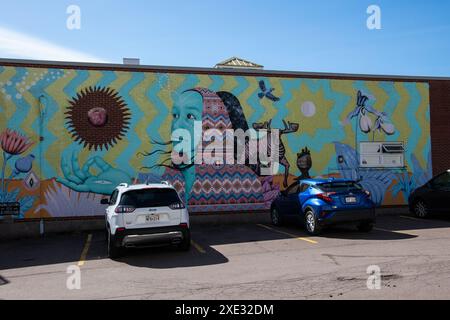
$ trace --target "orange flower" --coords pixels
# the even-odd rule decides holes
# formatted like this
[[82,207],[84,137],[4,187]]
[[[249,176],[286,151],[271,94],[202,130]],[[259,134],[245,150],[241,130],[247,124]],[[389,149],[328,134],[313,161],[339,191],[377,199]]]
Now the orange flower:
[[33,142],[29,140],[26,136],[24,136],[13,130],[7,129],[0,134],[0,139],[1,147],[3,151],[11,155],[18,155],[23,153],[30,148],[31,145],[33,145]]

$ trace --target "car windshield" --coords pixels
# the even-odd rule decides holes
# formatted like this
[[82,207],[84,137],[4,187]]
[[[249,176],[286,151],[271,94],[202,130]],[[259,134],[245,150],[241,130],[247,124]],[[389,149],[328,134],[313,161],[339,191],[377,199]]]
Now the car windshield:
[[333,182],[325,183],[318,185],[316,187],[325,192],[334,192],[339,193],[355,191],[359,191],[363,190],[362,186],[355,182]]
[[120,205],[131,206],[138,208],[159,207],[168,206],[180,202],[180,200],[176,191],[172,189],[150,189],[135,190],[124,193],[121,198]]

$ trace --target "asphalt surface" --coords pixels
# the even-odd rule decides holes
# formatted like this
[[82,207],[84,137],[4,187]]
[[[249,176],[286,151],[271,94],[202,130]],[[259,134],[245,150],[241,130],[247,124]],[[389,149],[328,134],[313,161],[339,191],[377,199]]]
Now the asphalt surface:
[[[281,227],[254,224],[199,227],[192,229],[193,245],[189,252],[181,252],[169,247],[135,250],[128,251],[126,256],[115,262],[106,257],[106,245],[103,232],[48,236],[38,239],[29,239],[0,243],[0,299],[278,299],[450,299],[450,216],[421,220],[406,216],[389,216],[379,217],[376,229],[370,233],[360,233],[353,226],[335,228],[325,231],[321,237],[309,237],[299,226]],[[79,266],[81,289],[69,290],[66,285],[69,275],[66,269],[71,266]],[[380,289],[368,289],[367,282],[369,275],[366,268],[374,265],[380,268]]]

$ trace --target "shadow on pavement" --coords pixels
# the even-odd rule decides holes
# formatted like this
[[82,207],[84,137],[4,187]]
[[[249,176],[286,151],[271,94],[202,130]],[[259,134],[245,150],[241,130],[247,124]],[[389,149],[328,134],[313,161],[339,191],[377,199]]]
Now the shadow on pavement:
[[[189,252],[181,252],[172,247],[164,247],[133,250],[127,250],[127,255],[118,261],[134,266],[161,269],[165,268],[194,267],[227,263],[228,259],[213,247],[218,245],[246,243],[290,239],[294,237],[309,237],[300,223],[291,223],[282,227],[276,227],[266,224],[266,228],[256,224],[249,224],[203,225],[193,225],[192,230],[192,238],[200,247],[193,246]],[[51,235],[36,239],[25,239],[0,243],[0,270],[65,263],[76,264],[79,260],[86,243],[88,233],[79,233],[77,234]],[[440,215],[429,219],[423,220],[416,219],[411,216],[382,216],[378,218],[376,229],[369,233],[358,232],[355,227],[351,226],[334,227],[324,230],[323,234],[315,239],[320,242],[320,238],[332,239],[365,240],[381,241],[386,240],[403,240],[417,237],[417,235],[408,234],[408,231],[444,228],[450,228],[450,215]],[[106,259],[106,244],[102,230],[93,233],[92,241],[87,255],[86,260],[95,260]]]
[[[402,233],[398,233],[383,226],[386,224],[383,221],[386,217],[381,217],[375,227],[371,232],[361,232],[357,230],[356,225],[352,223],[325,227],[322,231],[320,235],[315,238],[320,242],[320,238],[326,238],[348,240],[372,240],[376,241],[389,240],[403,240],[417,237],[418,236]],[[301,237],[309,238],[310,237],[307,233],[303,224],[295,220],[275,229]],[[383,230],[379,230],[378,227],[383,228]],[[446,226],[450,228],[450,225]]]
[[176,248],[166,247],[142,249],[128,249],[126,256],[117,260],[133,266],[153,268],[166,268],[189,267],[227,263],[228,259],[212,247],[217,245],[245,243],[286,239],[291,239],[290,235],[285,235],[265,229],[254,224],[244,224],[240,225],[229,224],[218,226],[192,226],[192,240],[199,246],[203,253],[193,245],[189,252],[179,252]]
[[391,241],[396,240],[404,240],[408,239],[417,238],[417,236],[415,235],[404,233],[398,233],[392,230],[384,229],[382,230],[376,227],[370,232],[361,232],[357,230],[348,226],[337,227],[333,227],[323,231],[320,237],[327,238],[349,240],[367,240],[380,241],[387,240]]
[[[418,219],[411,215],[398,215],[380,216],[377,218],[377,222],[373,231],[368,233],[361,232],[357,231],[356,226],[351,224],[347,225],[341,225],[325,228],[319,237],[326,238],[357,240],[376,240],[380,241],[385,240],[402,240],[416,238],[419,236],[412,234],[408,234],[409,231],[446,228],[450,228],[450,214],[436,214],[427,219]],[[286,226],[280,229],[293,233],[301,233],[307,235],[302,224],[298,222],[293,222]]]
[[[117,261],[134,266],[152,268],[173,268],[202,266],[227,263],[228,259],[211,246],[223,244],[289,239],[289,236],[267,231],[253,224],[245,224],[241,225],[203,226],[194,226],[192,230],[192,237],[195,243],[199,246],[201,250],[192,245],[190,252],[182,252],[173,247],[168,246],[152,248],[132,249],[127,249],[125,255]],[[41,238],[25,239],[0,243],[0,270],[4,270],[65,263],[78,264],[89,233],[80,233],[78,234],[69,234],[45,236]],[[102,231],[92,232],[93,237],[85,261],[108,259],[105,237]]]
[[133,266],[138,267],[162,269],[178,268],[195,267],[227,263],[228,259],[219,252],[211,248],[205,248],[205,253],[197,252],[193,246],[189,252],[180,251],[173,247],[159,247],[157,248],[135,249],[128,249],[125,255],[116,261],[118,261]]
[[420,219],[408,214],[408,215],[395,216],[385,217],[379,217],[378,221],[377,226],[394,231],[423,230],[431,229],[448,228],[450,227],[450,215],[448,214],[434,215],[429,218],[425,219]]
[[56,264],[63,263],[77,263],[79,259],[85,243],[87,235],[82,233],[78,234],[51,235],[40,238],[35,238],[15,240],[0,243],[0,270],[19,268],[23,268],[35,266]]

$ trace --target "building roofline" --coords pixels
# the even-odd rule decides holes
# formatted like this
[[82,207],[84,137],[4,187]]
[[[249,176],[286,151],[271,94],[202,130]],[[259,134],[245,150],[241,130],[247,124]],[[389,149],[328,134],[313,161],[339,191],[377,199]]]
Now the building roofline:
[[7,66],[38,67],[49,68],[47,67],[98,70],[125,71],[148,72],[185,73],[225,75],[238,75],[299,78],[323,78],[346,79],[350,80],[355,79],[362,79],[384,81],[400,80],[407,81],[423,81],[423,82],[435,80],[450,81],[450,77],[420,76],[382,75],[339,73],[311,72],[289,71],[265,70],[222,68],[224,69],[213,68],[170,66],[136,65],[130,65],[107,63],[75,62],[52,61],[40,60],[12,59],[0,58],[0,65]]
[[[246,69],[262,69],[265,67],[261,65],[251,61],[235,56],[232,57],[227,59],[216,64],[214,68],[227,68]],[[236,60],[241,61],[245,63],[247,65],[237,65],[231,64],[229,63]]]

